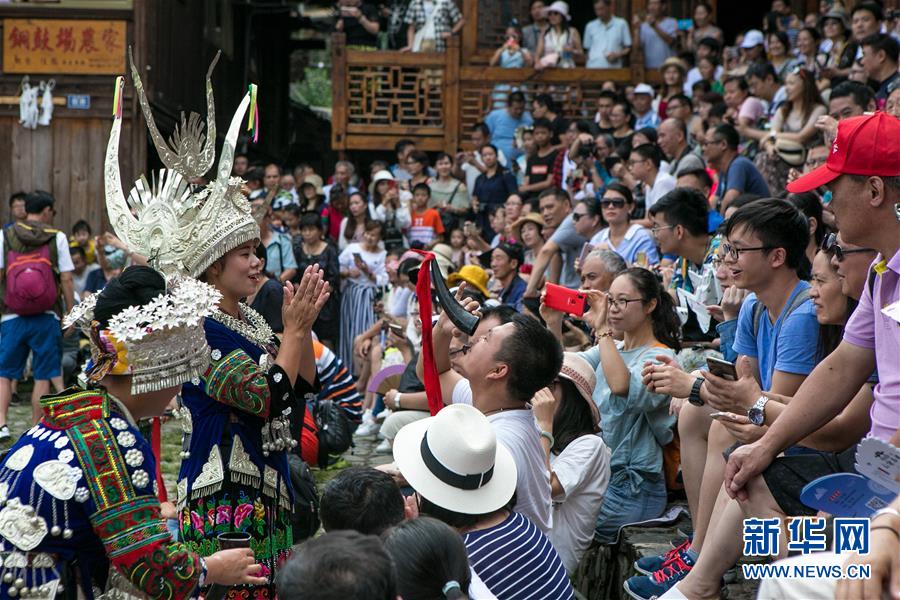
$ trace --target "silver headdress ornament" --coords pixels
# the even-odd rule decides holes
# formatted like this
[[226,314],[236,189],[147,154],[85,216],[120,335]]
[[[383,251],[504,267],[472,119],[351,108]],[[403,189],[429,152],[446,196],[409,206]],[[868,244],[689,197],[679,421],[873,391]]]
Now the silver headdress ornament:
[[139,394],[173,387],[200,377],[208,366],[210,353],[202,325],[203,319],[214,313],[222,295],[212,286],[190,278],[175,276],[168,279],[167,286],[170,291],[159,295],[146,305],[125,308],[112,318],[103,331],[93,319],[96,300],[83,302],[64,319],[64,327],[77,326],[90,333],[92,359],[88,369],[88,379],[95,382],[107,374],[132,374],[132,393]]
[[137,69],[131,60],[131,69],[139,99],[154,144],[166,169],[160,171],[157,182],[151,186],[143,176],[136,182],[127,199],[122,191],[118,160],[118,149],[122,118],[121,101],[125,78],[117,78],[113,123],[106,153],[105,174],[106,201],[110,222],[116,233],[133,251],[147,257],[153,267],[167,275],[178,273],[198,277],[214,262],[231,250],[260,236],[259,226],[252,216],[250,203],[241,191],[242,179],[230,176],[241,122],[255,95],[255,85],[245,95],[233,117],[225,138],[214,180],[199,192],[192,193],[188,180],[204,175],[214,163],[215,126],[211,73],[218,59],[218,53],[207,73],[206,83],[208,114],[207,134],[204,140],[202,121],[193,113],[177,127],[168,145],[158,131]]

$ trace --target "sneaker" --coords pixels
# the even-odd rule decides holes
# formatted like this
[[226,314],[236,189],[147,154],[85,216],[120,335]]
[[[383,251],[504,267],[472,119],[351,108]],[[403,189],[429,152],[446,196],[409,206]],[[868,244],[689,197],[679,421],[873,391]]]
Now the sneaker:
[[380,455],[388,455],[392,454],[392,445],[390,441],[386,439],[384,439],[375,447],[374,452]]
[[357,429],[354,433],[354,437],[364,437],[373,436],[377,434],[380,428],[380,424],[373,420],[367,420],[362,423]]
[[678,527],[677,527],[676,531],[679,535],[684,537],[693,538],[694,532],[693,526],[686,523]]
[[675,537],[670,541],[671,546],[674,548],[681,546],[686,540],[692,543],[693,535],[685,536],[679,535]]
[[624,588],[628,595],[637,600],[655,600],[664,594],[677,583],[685,578],[695,564],[687,556],[675,555],[672,560],[659,570],[648,576],[642,575],[631,577],[624,584]]
[[0,442],[5,442],[10,440],[11,436],[9,429],[7,425],[2,425],[0,428]]
[[647,556],[639,559],[633,563],[634,568],[640,573],[648,576],[661,569],[678,556],[685,558],[686,552],[690,546],[692,540],[688,539],[662,555],[652,556]]
[[374,417],[377,422],[383,422],[386,418],[392,414],[392,409],[385,408]]

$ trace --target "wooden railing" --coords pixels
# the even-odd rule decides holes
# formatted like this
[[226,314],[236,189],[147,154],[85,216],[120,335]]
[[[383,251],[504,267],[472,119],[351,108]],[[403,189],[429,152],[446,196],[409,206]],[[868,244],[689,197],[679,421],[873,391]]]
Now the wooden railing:
[[460,40],[456,37],[450,38],[445,53],[402,53],[394,51],[370,51],[347,48],[343,34],[335,33],[332,42],[332,84],[333,88],[332,145],[334,150],[389,150],[401,138],[413,139],[421,150],[454,152],[459,148],[468,146],[468,130],[495,108],[504,106],[507,94],[514,89],[522,90],[529,98],[540,92],[550,93],[561,106],[566,117],[592,119],[596,111],[597,99],[604,82],[611,81],[621,84],[643,80],[644,68],[602,69],[510,69],[463,64]]

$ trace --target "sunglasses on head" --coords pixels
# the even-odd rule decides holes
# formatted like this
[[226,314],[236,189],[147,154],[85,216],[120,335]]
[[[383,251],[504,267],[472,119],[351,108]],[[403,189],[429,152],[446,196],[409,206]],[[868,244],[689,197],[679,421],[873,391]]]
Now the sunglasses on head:
[[600,202],[601,207],[606,208],[624,208],[626,201],[620,198],[603,198]]
[[838,262],[842,262],[847,254],[861,253],[865,252],[872,253],[878,252],[871,248],[867,248],[845,249],[837,243],[836,237],[837,233],[829,233],[823,240],[821,246],[821,250],[827,254],[832,254],[837,258]]

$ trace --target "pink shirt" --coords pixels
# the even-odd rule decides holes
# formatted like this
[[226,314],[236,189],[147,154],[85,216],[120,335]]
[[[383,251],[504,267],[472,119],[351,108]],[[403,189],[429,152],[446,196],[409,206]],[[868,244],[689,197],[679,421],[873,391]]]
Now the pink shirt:
[[749,95],[740,106],[738,115],[739,119],[748,119],[754,125],[765,113],[765,107],[761,101],[757,98]]
[[854,345],[875,351],[879,382],[874,389],[874,400],[870,413],[872,426],[869,435],[888,442],[900,426],[900,323],[881,312],[883,308],[900,301],[900,250],[886,264],[883,260],[874,267],[878,274],[871,293],[867,282],[858,306],[845,327],[844,340]]

